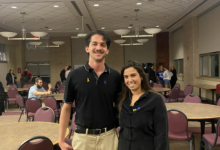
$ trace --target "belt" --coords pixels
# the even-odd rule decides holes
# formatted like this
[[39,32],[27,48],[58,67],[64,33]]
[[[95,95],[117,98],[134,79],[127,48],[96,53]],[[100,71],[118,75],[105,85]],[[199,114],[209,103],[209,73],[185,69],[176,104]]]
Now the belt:
[[82,127],[77,125],[77,129],[74,131],[77,133],[83,134],[87,134],[100,135],[102,133],[104,133],[112,129],[102,128],[104,129],[90,129]]

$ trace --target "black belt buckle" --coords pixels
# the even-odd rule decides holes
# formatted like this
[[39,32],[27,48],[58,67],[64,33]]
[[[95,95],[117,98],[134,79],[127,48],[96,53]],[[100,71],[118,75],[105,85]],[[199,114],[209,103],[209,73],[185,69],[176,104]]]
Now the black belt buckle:
[[[93,129],[93,134],[100,135],[101,133],[101,129]],[[97,134],[97,132],[98,132],[98,133]]]

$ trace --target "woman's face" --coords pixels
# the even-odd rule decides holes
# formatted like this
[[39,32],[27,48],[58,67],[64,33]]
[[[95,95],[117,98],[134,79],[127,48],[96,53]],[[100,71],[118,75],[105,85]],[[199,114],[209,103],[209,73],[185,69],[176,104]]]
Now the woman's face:
[[171,70],[174,70],[174,68],[175,67],[171,66]]
[[14,70],[11,70],[11,72],[12,74]]
[[161,65],[160,70],[161,71],[163,71],[163,67]]
[[123,74],[124,78],[124,82],[127,87],[132,91],[142,90],[141,89],[141,84],[142,78],[139,74],[135,68],[131,67],[124,70],[124,76]]

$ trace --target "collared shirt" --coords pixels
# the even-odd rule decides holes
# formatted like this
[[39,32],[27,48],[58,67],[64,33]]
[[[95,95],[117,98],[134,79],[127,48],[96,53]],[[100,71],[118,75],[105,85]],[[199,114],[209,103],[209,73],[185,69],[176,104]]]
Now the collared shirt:
[[32,93],[36,90],[39,92],[44,92],[45,90],[43,87],[39,89],[38,89],[36,85],[34,85],[30,88],[28,96],[28,100],[30,98],[36,99],[40,99],[41,95],[35,95]]
[[121,127],[119,137],[119,150],[168,150],[168,127],[167,112],[164,101],[160,95],[155,93],[150,92],[146,92],[135,102],[134,106],[130,106],[131,102],[131,98],[128,96],[124,101],[121,111],[119,119],[120,127]]
[[109,67],[105,63],[105,70],[99,77],[95,72],[87,63],[85,65],[74,70],[69,73],[66,84],[65,91],[64,99],[65,103],[72,103],[75,99],[76,111],[76,116],[75,123],[80,126],[91,129],[101,129],[107,127],[108,130],[115,127],[116,114],[115,109],[117,109],[113,107],[113,102],[116,102],[118,94],[121,92],[121,86],[120,73],[115,70]]

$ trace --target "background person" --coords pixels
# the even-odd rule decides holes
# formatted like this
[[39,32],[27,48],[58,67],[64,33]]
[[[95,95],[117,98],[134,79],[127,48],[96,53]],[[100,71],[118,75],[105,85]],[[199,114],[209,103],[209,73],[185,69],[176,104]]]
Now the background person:
[[33,99],[31,98],[36,99],[41,99],[39,98],[43,95],[47,95],[51,94],[51,90],[52,86],[49,82],[48,87],[48,91],[45,91],[44,87],[43,89],[43,82],[41,78],[37,77],[35,80],[35,85],[32,86],[29,91],[28,98],[29,100],[30,98]]
[[164,71],[165,70],[163,74],[163,78],[165,86],[165,88],[170,88],[170,82],[171,78],[173,75],[173,73],[168,70],[168,67],[164,67]]
[[8,72],[6,76],[7,86],[13,84],[15,84],[15,81],[17,78],[14,73],[14,69],[12,67],[9,71],[9,74]]
[[[28,70],[28,67],[25,67],[25,71],[24,72],[22,72],[21,77],[24,77],[26,81],[27,80],[26,78],[28,78],[28,82],[31,82],[33,78],[33,76],[32,73]],[[26,72],[25,72],[26,71]],[[22,87],[23,87],[23,86]]]
[[71,68],[73,67],[69,66],[68,65],[67,70],[65,73],[65,78],[67,79],[69,72],[73,69]]
[[60,76],[61,80],[62,83],[66,81],[65,74],[65,73],[67,70],[68,66],[64,66],[66,67],[60,72]]
[[163,78],[164,69],[162,65],[159,67],[159,69],[156,74],[156,75],[158,79],[159,83],[161,83],[163,87],[165,87],[164,83]]
[[172,90],[175,85],[177,80],[177,75],[176,70],[174,66],[171,66],[170,70],[173,74],[173,77],[172,75],[170,82],[171,88]]
[[168,125],[167,112],[165,104],[162,98],[159,94],[155,93],[148,84],[144,71],[139,63],[135,61],[128,61],[122,69],[121,72],[122,92],[120,97],[118,106],[120,114],[119,121],[121,128],[119,134],[119,150],[169,150],[168,129]]
[[156,80],[156,76],[154,68],[154,66],[152,63],[151,66],[149,69],[149,75],[148,79],[151,84],[151,82],[156,83],[157,81]]

